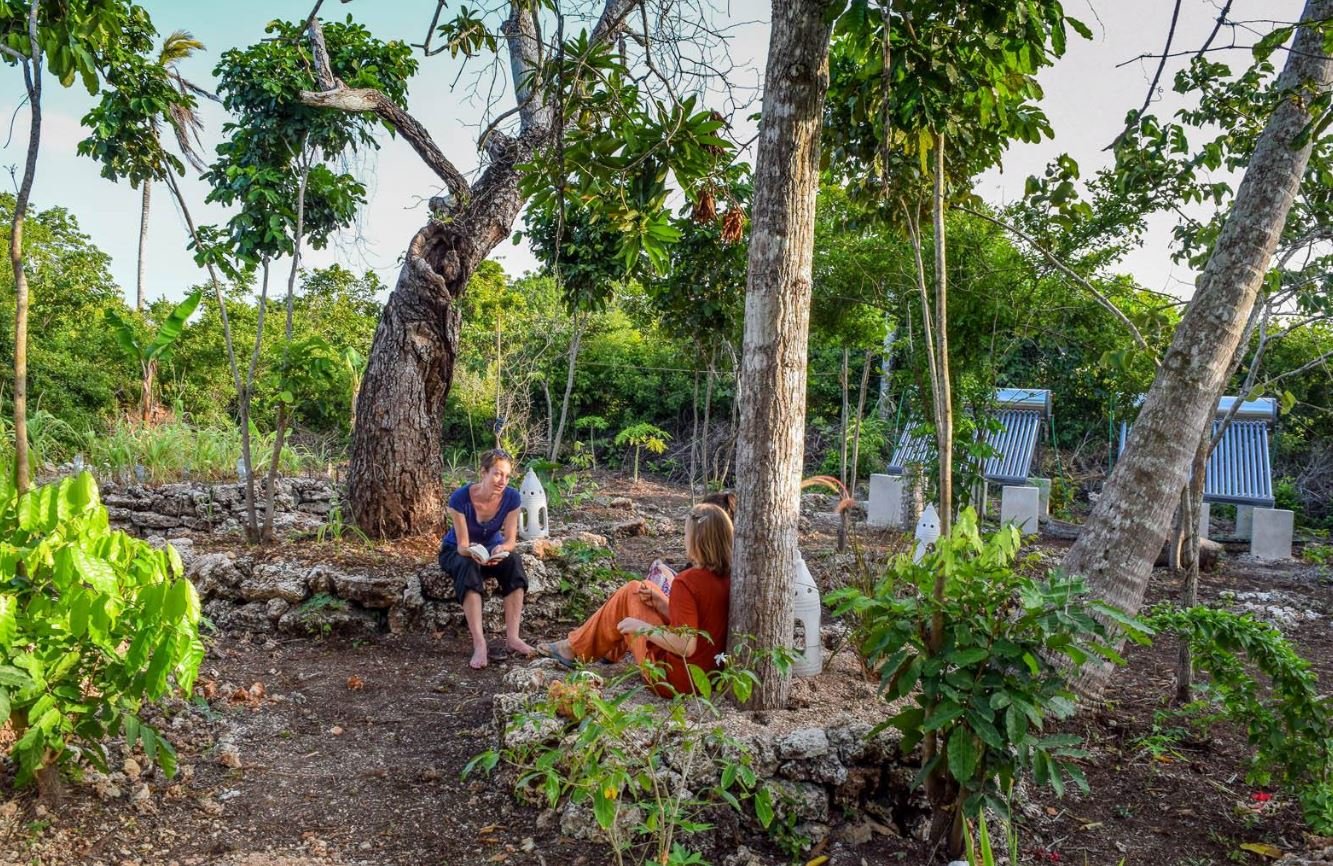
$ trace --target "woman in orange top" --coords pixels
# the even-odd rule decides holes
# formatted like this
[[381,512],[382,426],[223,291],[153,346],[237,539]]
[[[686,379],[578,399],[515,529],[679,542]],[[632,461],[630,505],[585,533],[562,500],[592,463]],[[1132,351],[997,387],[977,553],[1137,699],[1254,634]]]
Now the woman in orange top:
[[[685,550],[693,566],[674,576],[669,597],[654,584],[636,579],[617,590],[587,621],[564,640],[542,645],[538,651],[567,665],[608,657],[618,659],[630,651],[637,662],[651,661],[665,668],[666,678],[654,686],[663,696],[694,691],[687,665],[694,665],[706,672],[716,670],[727,645],[733,526],[725,511],[713,504],[695,505],[685,522]],[[675,632],[671,629],[686,629],[687,633]]]

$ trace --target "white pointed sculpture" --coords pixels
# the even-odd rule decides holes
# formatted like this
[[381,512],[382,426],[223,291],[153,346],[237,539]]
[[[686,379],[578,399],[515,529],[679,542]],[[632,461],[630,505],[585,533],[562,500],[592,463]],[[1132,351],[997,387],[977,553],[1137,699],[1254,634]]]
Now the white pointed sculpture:
[[919,563],[929,549],[933,548],[940,536],[939,516],[933,504],[928,504],[922,513],[917,525],[915,534],[916,544],[912,562]]
[[549,523],[546,494],[540,479],[533,469],[529,469],[520,487],[521,498],[518,531],[521,538],[527,540],[547,537],[549,533]]
[[821,610],[819,589],[799,552],[797,550],[793,583],[794,595],[794,619],[803,626],[805,648],[794,656],[791,669],[795,676],[807,677],[818,676],[822,671]]

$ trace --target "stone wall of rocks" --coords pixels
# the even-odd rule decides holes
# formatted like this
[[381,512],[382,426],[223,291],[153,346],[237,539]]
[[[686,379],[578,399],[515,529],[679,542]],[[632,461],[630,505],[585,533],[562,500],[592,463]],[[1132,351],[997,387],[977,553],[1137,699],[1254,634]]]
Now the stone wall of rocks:
[[[121,486],[111,482],[101,483],[102,498],[113,526],[143,537],[159,535],[175,539],[196,532],[233,532],[241,529],[245,511],[245,486],[241,483],[216,483],[186,482],[152,486],[140,485]],[[325,522],[338,497],[337,489],[326,478],[280,478],[276,483],[274,526],[279,534],[287,535],[315,531]],[[256,495],[262,508],[262,483],[257,485]]]
[[[928,806],[920,789],[913,790],[912,782],[919,765],[916,756],[900,753],[901,733],[891,727],[871,736],[878,718],[859,718],[847,712],[834,712],[821,721],[781,719],[756,726],[756,715],[726,708],[720,724],[731,734],[738,754],[750,754],[755,774],[771,788],[778,826],[787,826],[814,847],[829,838],[852,845],[862,844],[875,835],[924,837],[928,829]],[[493,726],[499,747],[512,749],[544,743],[568,753],[573,744],[572,722],[530,711],[535,701],[547,694],[551,684],[565,677],[601,679],[588,672],[570,674],[548,658],[508,671],[503,682],[511,691],[493,695]],[[658,749],[672,782],[693,791],[705,790],[719,782],[722,763],[696,760],[689,767],[683,766],[685,749],[664,742]],[[588,806],[566,802],[550,820],[558,819],[563,835],[586,839],[599,839],[601,832]],[[715,848],[733,849],[741,840],[736,823],[716,815],[717,831],[734,837],[713,840]]]
[[[205,613],[219,628],[243,632],[330,635],[355,635],[384,630],[399,633],[409,630],[441,630],[463,625],[462,609],[454,600],[429,598],[422,585],[443,589],[438,564],[410,565],[388,562],[359,566],[325,562],[266,558],[266,551],[195,551],[193,538],[178,537],[169,540],[176,547],[202,600]],[[529,582],[527,621],[553,615],[561,600],[551,589],[559,585],[552,576],[559,547],[549,542],[521,543],[519,550]],[[497,629],[502,621],[502,600],[492,594],[483,606],[489,624]],[[152,543],[163,544],[169,541],[161,536],[149,536]],[[605,545],[605,538],[589,536]]]

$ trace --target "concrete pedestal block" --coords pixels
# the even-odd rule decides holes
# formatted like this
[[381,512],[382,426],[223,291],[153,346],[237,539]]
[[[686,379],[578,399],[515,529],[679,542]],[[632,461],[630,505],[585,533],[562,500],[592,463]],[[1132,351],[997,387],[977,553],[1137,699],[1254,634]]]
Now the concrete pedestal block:
[[903,477],[884,474],[871,474],[869,486],[869,502],[867,518],[867,525],[874,527],[900,527],[902,523]]
[[1000,520],[1001,524],[1014,523],[1023,534],[1036,534],[1038,530],[1038,519],[1040,503],[1040,492],[1037,487],[1005,485],[1002,490]]
[[1254,506],[1240,505],[1236,505],[1235,535],[1240,538],[1249,539],[1253,537],[1253,518],[1255,509]]
[[1211,520],[1211,503],[1203,502],[1201,505],[1198,517],[1198,534],[1201,539],[1206,539],[1210,537],[1209,533]]
[[1037,487],[1039,491],[1039,515],[1042,517],[1049,517],[1050,511],[1051,479],[1047,478],[1032,478],[1028,480],[1030,484]]
[[1294,514],[1291,510],[1254,508],[1252,520],[1252,533],[1251,553],[1255,558],[1267,560],[1291,559],[1294,522]]

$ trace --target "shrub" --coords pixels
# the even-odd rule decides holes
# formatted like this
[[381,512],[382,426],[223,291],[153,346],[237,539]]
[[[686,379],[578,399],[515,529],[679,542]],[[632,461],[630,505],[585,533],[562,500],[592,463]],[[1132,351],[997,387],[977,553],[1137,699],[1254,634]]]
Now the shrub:
[[118,733],[131,745],[139,742],[149,760],[155,760],[172,776],[177,760],[170,744],[137,718],[143,701],[159,699],[175,688],[188,695],[205,651],[198,635],[199,600],[174,549],[158,550],[119,531],[111,531],[92,476],[86,473],[32,489],[21,498],[7,481],[0,483],[0,646],[0,719],[10,719],[18,736],[11,750],[18,766],[18,784],[30,783],[38,772],[78,754],[105,772],[106,762],[99,742]]
[[983,806],[1007,815],[1007,794],[1019,774],[1030,770],[1036,782],[1062,795],[1067,781],[1087,790],[1086,780],[1074,760],[1083,756],[1078,735],[1043,733],[1047,720],[1067,718],[1074,712],[1074,698],[1066,679],[1094,655],[1120,663],[1094,613],[1119,623],[1131,637],[1144,640],[1145,627],[1110,607],[1087,600],[1084,580],[1055,574],[1042,581],[1023,575],[1011,567],[1021,540],[1015,527],[1005,527],[983,542],[974,510],[965,508],[949,534],[916,564],[908,555],[897,556],[888,573],[869,593],[851,586],[829,595],[838,615],[853,613],[859,623],[859,641],[871,669],[879,671],[884,698],[891,701],[914,693],[916,703],[885,722],[903,731],[905,749],[924,741],[924,764],[920,773],[935,811],[932,827],[937,840],[948,834],[952,854],[961,852],[963,817],[977,817]]
[[[773,792],[758,779],[750,753],[718,725],[719,707],[732,695],[743,702],[757,681],[751,672],[732,666],[708,673],[691,664],[689,668],[696,692],[665,701],[639,699],[646,689],[637,667],[603,688],[599,677],[584,673],[551,684],[547,693],[509,719],[508,731],[549,732],[549,737],[525,736],[501,751],[490,750],[472,759],[464,775],[479,767],[491,770],[502,760],[517,771],[516,792],[554,808],[563,802],[588,805],[612,847],[616,864],[624,864],[631,852],[638,851],[639,862],[682,866],[706,862],[687,847],[689,835],[712,829],[707,813],[718,807],[741,810],[743,802],[752,800],[760,825],[796,843],[790,828],[777,822]],[[662,668],[645,662],[650,680],[661,681]]]
[[[1277,629],[1248,615],[1200,606],[1186,609],[1162,607],[1154,608],[1146,619],[1157,630],[1176,634],[1188,643],[1195,665],[1209,674],[1208,691],[1225,717],[1243,727],[1249,744],[1255,749],[1248,774],[1249,782],[1259,785],[1279,784],[1291,788],[1300,800],[1306,820],[1317,835],[1333,835],[1333,711],[1328,698],[1319,694],[1316,674]],[[1246,661],[1269,681],[1264,685],[1247,668]]]
[[634,448],[633,480],[636,484],[639,479],[639,459],[641,450],[646,450],[653,454],[661,454],[665,452],[667,443],[672,437],[665,431],[647,422],[640,422],[621,430],[614,440],[617,446],[630,446]]

